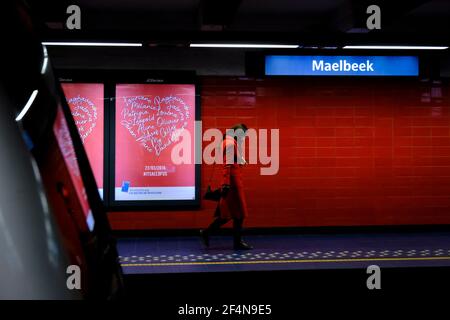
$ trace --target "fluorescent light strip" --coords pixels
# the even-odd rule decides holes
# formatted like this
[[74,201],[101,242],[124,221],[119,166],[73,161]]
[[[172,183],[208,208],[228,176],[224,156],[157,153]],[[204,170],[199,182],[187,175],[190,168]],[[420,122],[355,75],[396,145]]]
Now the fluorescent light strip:
[[142,43],[117,43],[97,42],[44,42],[41,44],[48,46],[103,46],[122,47],[142,47]]
[[38,93],[38,90],[34,90],[28,100],[26,104],[22,110],[16,118],[15,120],[17,121],[17,122],[22,120],[22,119],[25,115],[33,103]]
[[48,61],[48,53],[45,45],[42,45],[43,51],[43,61],[41,70],[41,74],[45,74],[47,69]]
[[299,48],[299,45],[289,45],[267,44],[208,44],[196,43],[192,43],[191,42],[190,47],[197,48]]
[[444,50],[449,48],[446,46],[403,46],[375,45],[350,45],[348,46],[344,46],[343,49],[373,49],[378,50],[376,49],[391,50]]

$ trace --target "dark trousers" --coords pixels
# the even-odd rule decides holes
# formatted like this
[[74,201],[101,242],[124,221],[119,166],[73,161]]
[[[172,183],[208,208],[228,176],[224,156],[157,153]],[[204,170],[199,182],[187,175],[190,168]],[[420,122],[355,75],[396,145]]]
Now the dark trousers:
[[[242,231],[243,219],[233,219],[233,234],[234,242],[235,244],[239,244],[242,240]],[[222,226],[230,221],[231,219],[224,219],[219,217],[216,217],[213,221],[208,227],[205,231],[207,235],[209,235],[213,233],[219,229]]]

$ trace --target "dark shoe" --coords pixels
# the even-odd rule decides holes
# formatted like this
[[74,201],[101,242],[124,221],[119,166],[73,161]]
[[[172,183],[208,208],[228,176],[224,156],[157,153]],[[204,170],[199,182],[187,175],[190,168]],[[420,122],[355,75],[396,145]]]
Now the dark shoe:
[[249,250],[253,249],[253,247],[249,245],[242,241],[239,242],[234,244],[234,249],[237,250]]
[[208,248],[209,246],[209,235],[208,235],[206,230],[200,230],[200,237],[204,246]]

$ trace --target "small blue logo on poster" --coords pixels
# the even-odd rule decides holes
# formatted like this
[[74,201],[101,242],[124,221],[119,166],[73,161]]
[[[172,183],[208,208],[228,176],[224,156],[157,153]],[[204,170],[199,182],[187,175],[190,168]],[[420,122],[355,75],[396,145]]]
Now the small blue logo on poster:
[[130,183],[129,181],[123,181],[122,184],[121,190],[122,192],[126,192],[127,193],[129,189]]

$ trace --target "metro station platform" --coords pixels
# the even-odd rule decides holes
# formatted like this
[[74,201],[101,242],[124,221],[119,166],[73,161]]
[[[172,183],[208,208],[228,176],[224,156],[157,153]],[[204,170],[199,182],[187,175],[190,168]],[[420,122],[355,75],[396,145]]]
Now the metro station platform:
[[373,264],[383,267],[392,268],[419,267],[450,267],[450,232],[390,233],[312,234],[247,235],[244,239],[255,248],[249,251],[236,251],[232,249],[232,237],[220,235],[211,238],[211,248],[205,248],[198,237],[190,236],[151,237],[139,238],[122,238],[117,241],[120,261],[125,274],[207,273],[216,272],[304,270],[331,269],[347,269],[364,268]]

